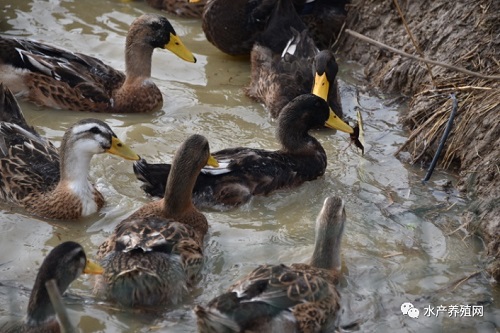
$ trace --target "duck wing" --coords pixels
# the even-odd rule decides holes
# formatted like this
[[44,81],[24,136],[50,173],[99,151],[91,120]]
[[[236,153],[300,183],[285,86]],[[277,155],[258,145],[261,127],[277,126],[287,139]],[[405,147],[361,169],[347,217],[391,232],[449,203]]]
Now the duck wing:
[[[315,179],[323,174],[326,167],[326,156],[322,153],[314,153],[314,155],[298,155],[290,154],[279,151],[270,151],[248,148],[238,147],[219,151],[213,154],[223,169],[203,168],[197,179],[193,192],[193,201],[196,207],[217,207],[221,209],[225,209],[238,206],[246,202],[254,195],[267,195],[279,189],[296,187],[306,181]],[[138,179],[143,182],[142,188],[149,194],[162,197],[164,194],[166,181],[170,168],[170,164],[150,164],[143,160],[134,163],[134,171]]]
[[27,124],[18,104],[10,90],[0,84],[0,184],[0,196],[4,199],[9,199],[17,202],[21,200],[27,195],[35,191],[45,192],[51,189],[56,185],[60,178],[59,161],[59,154],[57,148],[48,140],[40,136],[33,127]]
[[4,199],[9,197],[15,201],[18,202],[27,195],[35,191],[42,192],[46,192],[52,189],[58,182],[60,178],[59,161],[59,155],[57,149],[52,143],[45,139],[34,135],[16,124],[8,123],[0,123],[0,176],[1,194]]
[[209,302],[207,310],[200,308],[194,309],[198,316],[203,315],[202,321],[219,321],[219,323],[210,323],[210,327],[237,327],[241,331],[263,328],[285,328],[290,331],[311,332],[318,332],[331,315],[339,309],[339,295],[333,286],[326,280],[312,272],[299,270],[283,265],[261,265],[248,275],[230,287],[228,291]]
[[[68,51],[35,41],[17,38],[0,37],[0,61],[5,64],[28,71],[29,78],[32,82],[32,89],[38,89],[42,95],[56,94],[61,93],[61,89],[71,89],[71,92],[66,92],[66,98],[71,98],[71,95],[82,96],[90,99],[96,103],[110,104],[111,92],[121,86],[125,78],[124,73],[116,70],[96,58],[79,53]],[[50,89],[48,84],[59,88]]]
[[319,51],[305,29],[299,31],[292,27],[288,27],[288,32],[291,36],[286,43],[284,47],[277,52],[272,50],[272,46],[257,43],[253,48],[251,56],[252,70],[250,86],[245,91],[246,94],[257,101],[264,103],[273,118],[277,118],[283,107],[295,97],[312,91],[314,76],[312,72],[312,68],[314,57]]
[[141,219],[127,219],[120,223],[116,228],[113,236],[115,243],[115,251],[129,252],[135,250],[140,249],[145,252],[155,251],[167,253],[178,253],[176,247],[182,239],[192,239],[196,237],[194,230],[188,225],[164,218],[154,217],[148,217]]

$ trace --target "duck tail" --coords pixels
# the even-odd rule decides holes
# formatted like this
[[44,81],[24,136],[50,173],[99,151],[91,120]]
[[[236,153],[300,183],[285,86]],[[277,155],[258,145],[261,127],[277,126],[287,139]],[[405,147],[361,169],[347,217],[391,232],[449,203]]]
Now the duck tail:
[[168,176],[171,166],[170,164],[149,164],[145,159],[141,159],[133,164],[133,169],[134,173],[139,181],[143,182],[143,185],[141,187],[146,193],[152,196],[159,197],[163,197],[165,192],[165,187]]
[[2,83],[0,83],[0,121],[5,122],[13,123],[18,125],[24,128],[32,128],[28,126],[24,116],[16,99],[10,89]]
[[195,305],[194,311],[197,317],[198,328],[200,333],[229,333],[240,332],[241,330],[238,324],[233,320],[225,316],[216,310],[210,309],[206,309],[199,305]]

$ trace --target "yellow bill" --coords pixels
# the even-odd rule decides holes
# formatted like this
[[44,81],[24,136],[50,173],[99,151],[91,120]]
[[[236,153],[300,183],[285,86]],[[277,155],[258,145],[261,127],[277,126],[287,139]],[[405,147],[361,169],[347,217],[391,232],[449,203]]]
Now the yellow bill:
[[139,160],[140,158],[129,146],[123,143],[116,137],[112,137],[112,143],[111,147],[105,152],[116,155],[128,160]]
[[187,2],[192,3],[196,3],[200,1],[201,0],[190,0]]
[[207,165],[214,167],[219,167],[219,164],[217,160],[211,155],[210,154],[208,161],[207,160]]
[[103,274],[104,270],[100,265],[92,261],[88,260],[87,259],[86,265],[83,272],[85,274],[96,274],[98,275]]
[[329,128],[336,129],[343,132],[350,134],[354,133],[354,129],[337,116],[332,110],[330,107],[330,114],[328,120],[325,122],[325,126]]
[[166,49],[172,52],[182,59],[189,62],[196,63],[196,59],[192,53],[187,49],[183,43],[180,38],[172,33],[170,33],[170,41],[163,47]]
[[319,76],[317,72],[315,75],[314,81],[314,85],[312,91],[313,94],[318,96],[322,98],[326,101],[327,101],[329,88],[329,82],[326,76],[326,72]]
[[[314,85],[312,91],[313,94],[323,98],[326,102],[328,98],[329,85],[330,85],[325,72],[321,76],[316,72],[314,80]],[[325,126],[329,128],[336,129],[346,133],[351,134],[354,132],[353,128],[346,123],[342,120],[330,109],[330,114]]]

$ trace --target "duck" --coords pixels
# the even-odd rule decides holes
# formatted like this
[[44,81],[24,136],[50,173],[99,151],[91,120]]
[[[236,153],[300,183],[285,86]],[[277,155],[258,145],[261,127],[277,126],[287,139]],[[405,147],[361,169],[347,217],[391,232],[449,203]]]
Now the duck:
[[187,138],[177,150],[172,163],[172,168],[167,180],[163,199],[146,204],[116,226],[115,230],[99,247],[97,257],[104,270],[97,287],[98,293],[125,307],[142,307],[165,306],[177,304],[186,294],[189,289],[196,281],[203,263],[203,241],[208,229],[206,216],[193,206],[191,197],[196,178],[204,165],[218,166],[217,162],[210,154],[209,143],[203,135],[194,134]]
[[65,131],[60,147],[57,149],[52,142],[40,135],[32,126],[28,125],[13,93],[4,85],[0,83],[0,200],[14,206],[22,208],[31,214],[45,219],[71,220],[96,213],[104,206],[104,197],[89,180],[89,166],[93,155],[104,153],[116,155],[129,160],[137,160],[141,158],[128,146],[119,140],[111,128],[103,121],[90,118],[80,120]]
[[296,9],[299,14],[302,21],[307,27],[309,34],[313,39],[316,46],[320,49],[330,48],[336,41],[341,33],[342,29],[347,17],[347,11],[346,7],[350,4],[350,0],[315,0],[311,1],[305,0],[294,0],[294,4]]
[[47,282],[54,279],[61,295],[68,288],[70,284],[82,274],[102,274],[103,270],[100,265],[87,259],[86,253],[80,244],[72,241],[68,241],[60,244],[53,248],[45,258],[37,274],[33,288],[30,297],[27,310],[27,316],[25,322],[9,322],[0,327],[0,331],[6,333],[60,333],[61,329],[56,318],[56,313],[49,297],[49,294],[45,286]]
[[150,6],[156,9],[163,10],[172,14],[174,14],[180,17],[191,18],[201,18],[205,4],[206,4],[207,0],[201,0],[196,3],[192,3],[185,0],[146,0],[146,3]]
[[343,115],[337,81],[338,64],[332,51],[327,49],[321,51],[316,47],[305,26],[301,21],[293,6],[292,0],[278,0],[277,5],[273,10],[266,27],[255,43],[251,52],[251,83],[245,91],[246,95],[255,100],[263,103],[269,111],[272,118],[276,118],[286,104],[296,96],[311,92],[327,100],[337,119],[337,129],[350,134],[354,132],[353,128],[340,119]]
[[163,98],[159,89],[151,79],[152,53],[155,48],[164,48],[171,51],[182,59],[194,63],[196,59],[190,51],[186,48],[166,17],[155,14],[144,14],[134,20],[129,29],[126,40],[125,55],[125,73],[108,66],[98,59],[81,53],[72,52],[32,40],[0,36],[0,78],[17,96],[28,100],[40,106],[77,111],[124,113],[152,112],[160,109],[163,104]]
[[340,249],[346,217],[343,199],[330,195],[325,200],[316,221],[316,235],[313,253],[308,263],[278,264],[267,264],[259,266],[228,288],[226,292],[212,299],[206,306],[196,305],[194,311],[197,317],[197,324],[200,333],[258,332],[334,332],[338,323],[341,297],[337,287],[341,274],[341,260]]
[[[326,124],[327,127],[333,127],[329,107],[325,100],[313,94],[304,94],[295,98],[284,107],[277,120],[276,137],[281,147],[276,151],[243,147],[228,148],[213,153],[214,158],[220,163],[218,168],[204,167],[196,180],[192,197],[194,205],[200,209],[209,208],[223,211],[235,208],[246,203],[254,196],[267,196],[278,190],[295,188],[307,181],[312,181],[323,175],[327,165],[327,157],[325,151],[319,141],[309,134],[309,130]],[[145,192],[153,196],[162,196],[165,191],[165,178],[171,170],[171,164],[150,164],[144,158],[134,163],[134,172],[137,178],[143,183],[142,188]]]
[[[251,19],[251,14],[255,9],[260,7],[261,0],[256,1],[242,0],[207,0],[202,15],[202,28],[207,40],[222,52],[232,56],[244,56],[250,54],[251,49],[255,40],[261,29],[261,23]],[[190,3],[197,3],[201,0],[189,0]]]
[[[249,56],[254,43],[264,29],[273,9],[279,0],[207,0],[202,16],[202,28],[208,41],[224,53],[234,56]],[[293,0],[294,9],[300,14],[299,20],[292,23],[304,22],[311,32],[317,46],[323,49],[332,44],[325,45],[339,34],[343,23],[347,15],[345,8],[346,0],[315,0],[311,1],[301,0]],[[195,3],[201,0],[189,0],[189,2]]]

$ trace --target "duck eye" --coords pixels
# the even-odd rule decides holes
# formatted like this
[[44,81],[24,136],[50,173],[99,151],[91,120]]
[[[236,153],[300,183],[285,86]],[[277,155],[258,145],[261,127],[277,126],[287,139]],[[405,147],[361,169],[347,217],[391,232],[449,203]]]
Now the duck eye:
[[92,133],[97,134],[101,133],[100,129],[97,127],[95,126],[91,128],[90,131]]

